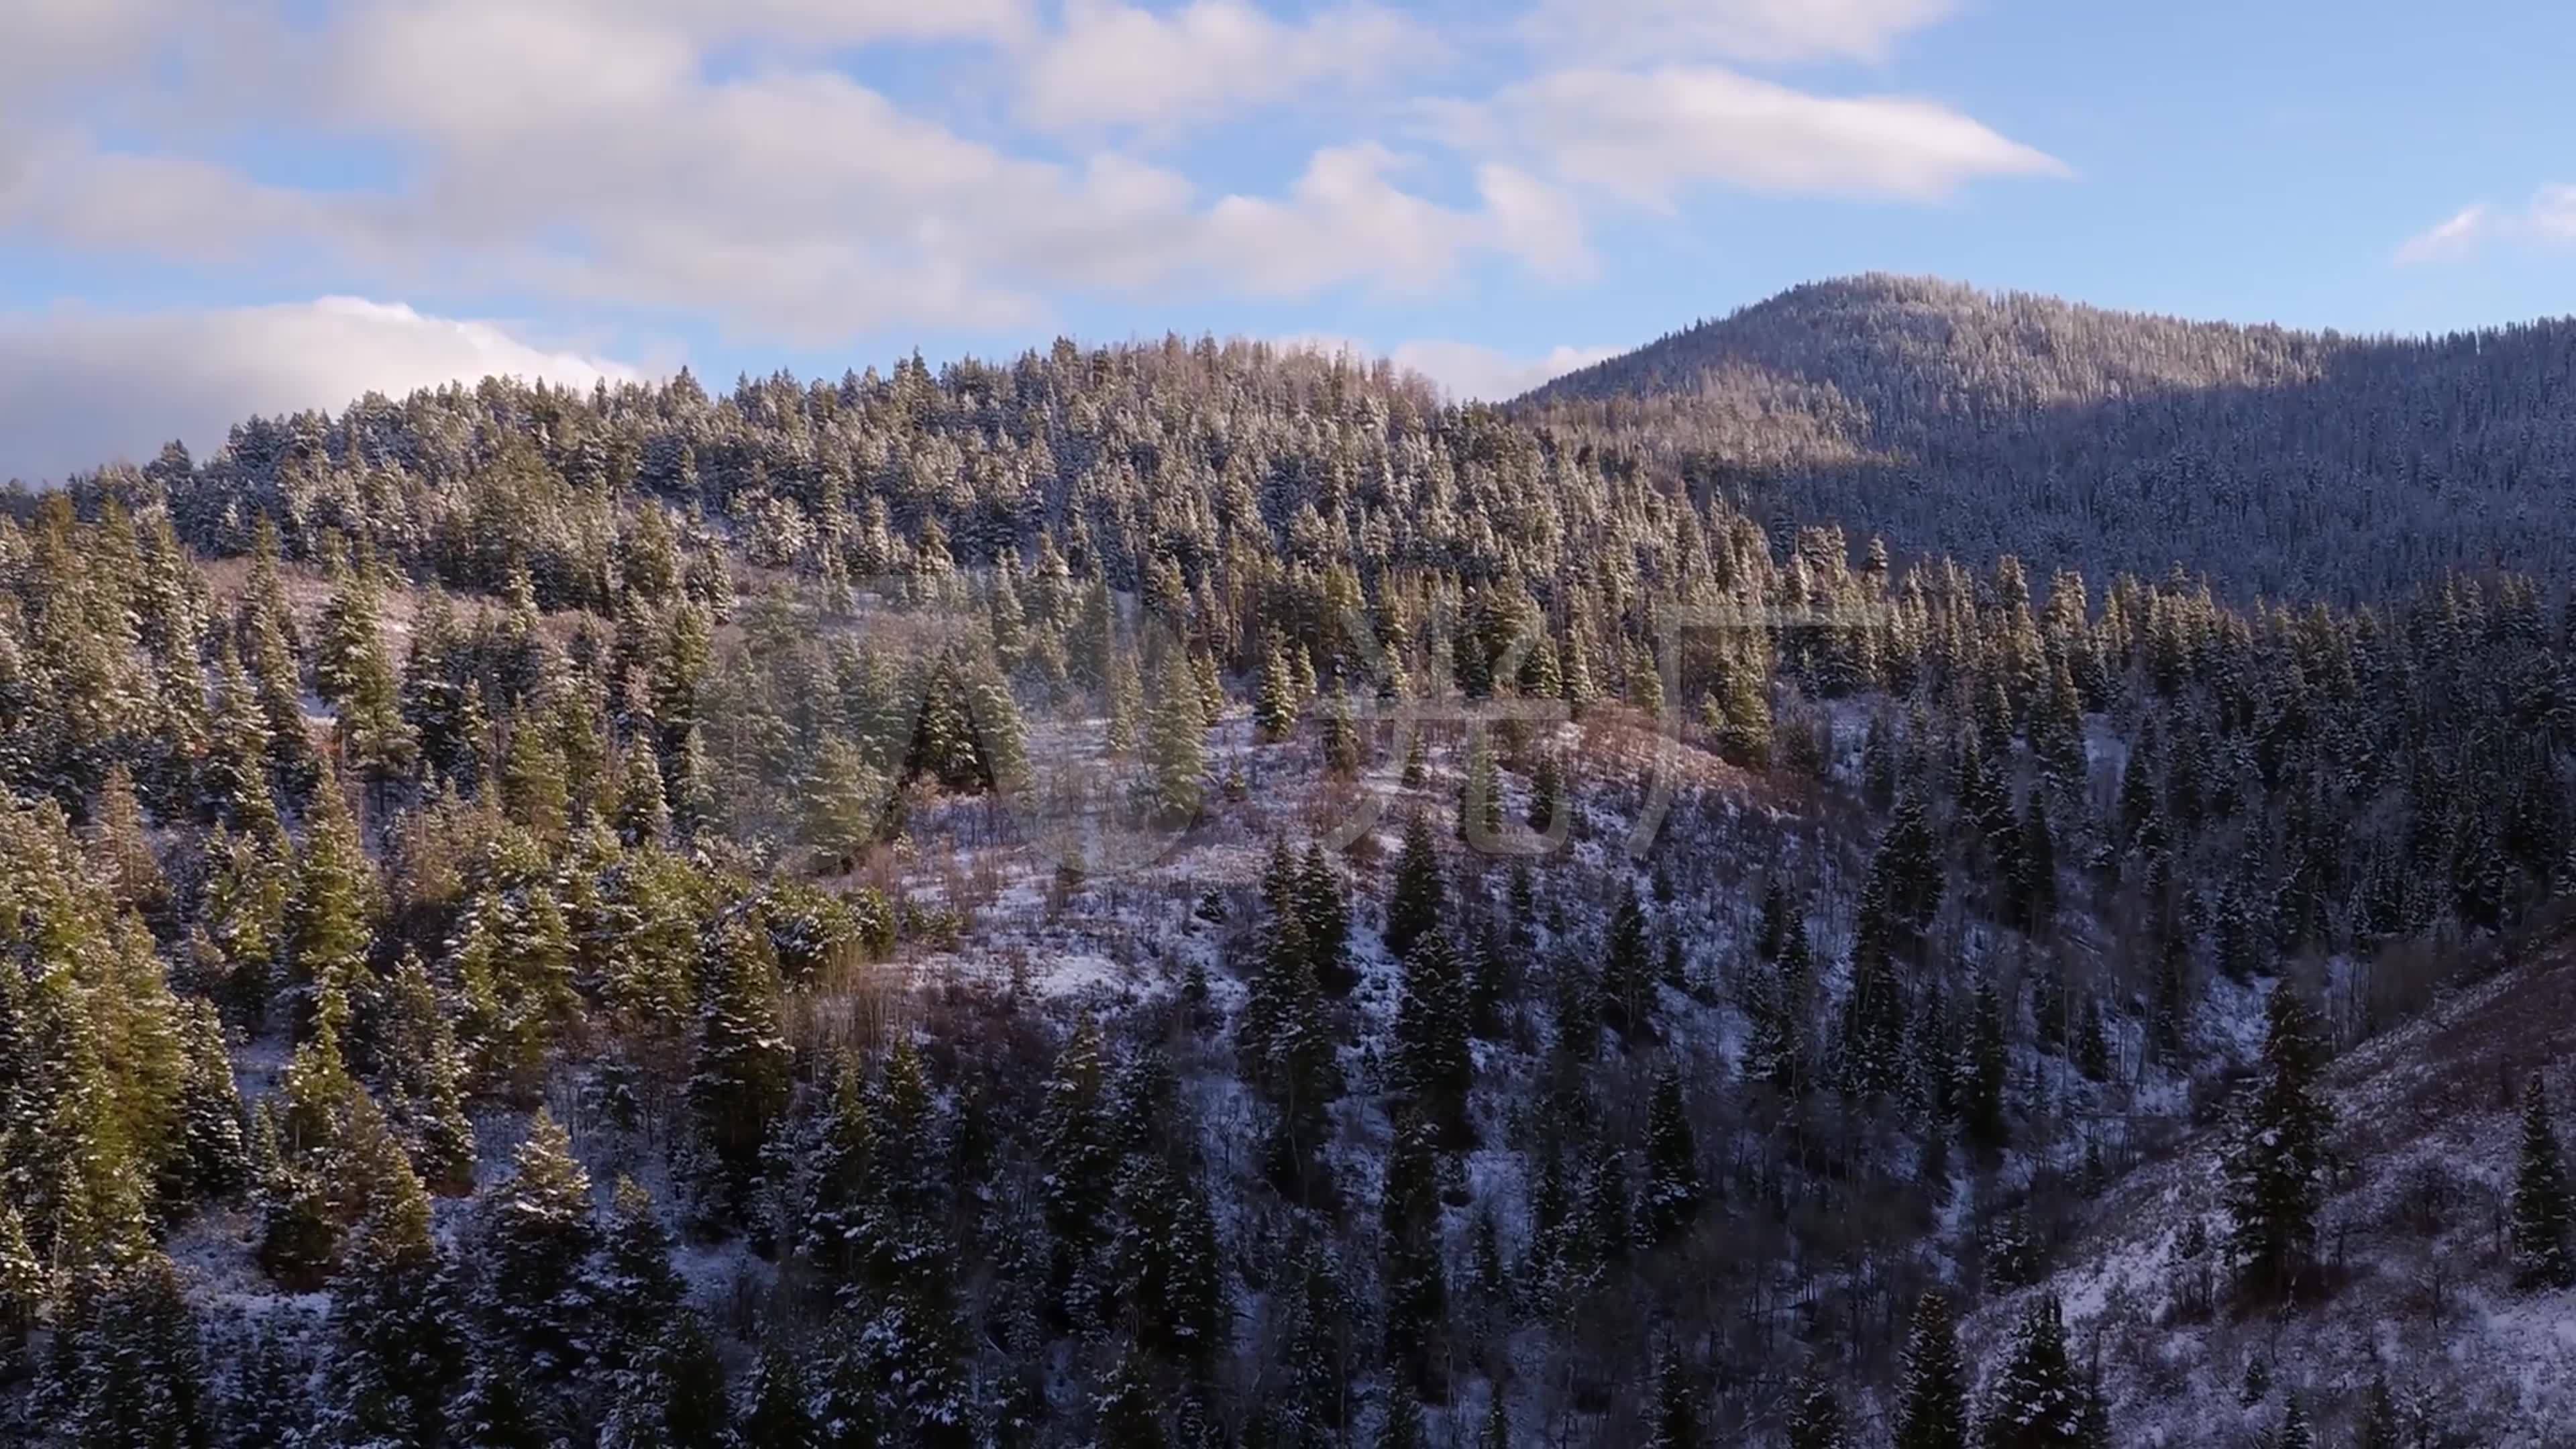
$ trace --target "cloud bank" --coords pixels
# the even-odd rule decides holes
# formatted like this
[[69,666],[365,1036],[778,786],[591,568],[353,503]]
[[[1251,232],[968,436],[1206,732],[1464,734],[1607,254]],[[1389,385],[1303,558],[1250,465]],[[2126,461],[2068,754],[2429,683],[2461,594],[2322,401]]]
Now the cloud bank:
[[45,483],[113,460],[144,461],[175,438],[201,455],[223,442],[231,425],[251,415],[341,407],[369,390],[397,397],[417,388],[500,374],[570,384],[634,378],[637,370],[615,361],[534,346],[494,323],[425,316],[409,308],[343,296],[309,302],[242,308],[114,314],[71,308],[0,317],[0,476]]

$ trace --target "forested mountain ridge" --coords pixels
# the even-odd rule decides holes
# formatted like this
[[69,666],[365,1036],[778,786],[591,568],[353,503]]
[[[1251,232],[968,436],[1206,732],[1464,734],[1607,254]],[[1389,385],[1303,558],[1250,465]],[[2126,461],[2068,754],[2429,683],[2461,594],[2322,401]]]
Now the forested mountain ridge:
[[2012,552],[2090,571],[2159,574],[2173,564],[2212,578],[2233,596],[2382,598],[2452,568],[2506,567],[2561,576],[2576,545],[2576,321],[2561,319],[2430,338],[2359,337],[2131,314],[1923,279],[1875,275],[1806,285],[1546,384],[1514,408],[1535,423],[1614,438],[1737,498],[1758,517],[1839,520],[1957,555]]
[[[2225,1145],[2228,1192],[2191,1264],[2228,1312],[2340,1314],[2324,1185],[2377,1167],[2331,1130],[2317,1075],[2540,926],[2576,879],[2576,610],[2516,574],[2443,577],[2383,606],[2232,606],[2188,578],[2094,579],[1766,525],[1627,448],[1437,401],[1396,373],[1250,345],[1176,342],[842,378],[562,390],[499,381],[245,426],[215,455],[84,475],[0,525],[0,1432],[45,1445],[1317,1448],[1438,1444],[2101,1449],[2194,1413],[2192,1390],[2083,1351],[2103,1306],[2025,1292],[2076,1261],[2123,1184],[2187,1140]],[[2512,1423],[2487,1380],[2335,1336],[2297,1368],[2302,1425],[2363,1422],[2368,1370],[2469,1435]],[[2576,1259],[2546,1106],[2518,1173],[2527,1222],[2480,1288],[2563,1304]],[[2241,1425],[2295,1443],[2277,1395]]]

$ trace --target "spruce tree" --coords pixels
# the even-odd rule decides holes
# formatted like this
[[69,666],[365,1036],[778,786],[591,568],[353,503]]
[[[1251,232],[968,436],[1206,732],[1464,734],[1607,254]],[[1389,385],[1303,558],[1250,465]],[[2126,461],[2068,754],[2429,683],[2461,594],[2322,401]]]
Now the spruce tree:
[[1649,1423],[1648,1449],[1700,1449],[1709,1442],[1704,1429],[1705,1410],[1698,1384],[1677,1343],[1668,1337],[1658,1352],[1654,1372],[1652,1416]]
[[1851,1443],[1842,1406],[1819,1365],[1810,1368],[1792,1391],[1791,1413],[1786,1437],[1789,1449],[1848,1449]]
[[794,1061],[779,1018],[781,990],[774,948],[757,909],[747,904],[736,909],[709,931],[699,970],[700,1005],[686,1096],[696,1134],[713,1153],[721,1198],[738,1208],[757,1168],[759,1152],[790,1094]]
[[1071,1315],[1078,1276],[1085,1272],[1105,1236],[1117,1157],[1104,1107],[1102,1041],[1097,1023],[1086,1013],[1059,1054],[1037,1121],[1041,1208],[1051,1239],[1047,1289],[1058,1316]]
[[1399,1124],[1388,1163],[1380,1210],[1386,1305],[1386,1350],[1397,1376],[1409,1391],[1436,1398],[1445,1397],[1444,1353],[1449,1311],[1438,1175],[1438,1137],[1434,1125],[1415,1115]]
[[585,1269],[597,1238],[588,1176],[573,1157],[567,1136],[549,1113],[539,1110],[517,1155],[515,1175],[488,1196],[479,1253],[482,1269],[482,1303],[493,1328],[525,1371],[542,1382],[567,1380],[584,1364],[593,1312]]
[[1397,1011],[1391,1081],[1432,1128],[1444,1150],[1462,1150],[1473,1143],[1468,1101],[1474,1074],[1467,989],[1460,960],[1444,933],[1435,932],[1422,938],[1405,960],[1403,985]]
[[671,1314],[616,1381],[616,1394],[598,1439],[599,1449],[734,1449],[722,1364],[711,1336],[695,1312],[682,1307]]
[[2559,1147],[2543,1082],[2536,1072],[2527,1081],[2524,1096],[2520,1156],[2511,1202],[2511,1227],[2516,1285],[2526,1291],[2576,1286],[2576,1256],[2571,1256],[2569,1239],[2571,1206]]
[[1196,822],[1204,801],[1206,762],[1205,737],[1209,722],[1199,684],[1181,650],[1168,648],[1156,674],[1156,685],[1147,732],[1146,753],[1150,773],[1149,802],[1153,815],[1169,824],[1185,825]]
[[1678,1073],[1668,1066],[1657,1073],[1648,1113],[1645,1151],[1647,1179],[1643,1208],[1647,1229],[1658,1242],[1670,1242],[1689,1230],[1704,1204],[1706,1190]]
[[1388,900],[1385,937],[1389,951],[1401,958],[1424,936],[1437,928],[1443,908],[1443,889],[1434,839],[1427,816],[1417,811],[1406,822]]
[[630,1178],[620,1177],[615,1186],[610,1220],[588,1272],[584,1291],[596,1325],[591,1341],[599,1365],[610,1374],[620,1373],[646,1359],[684,1301],[685,1288],[671,1262],[671,1239],[649,1194]]
[[1305,930],[1317,980],[1324,992],[1336,997],[1347,996],[1357,979],[1348,959],[1349,907],[1342,882],[1319,842],[1310,842],[1297,872],[1293,889],[1294,907]]
[[763,1341],[735,1421],[735,1440],[747,1449],[822,1449],[824,1438],[814,1418],[804,1366],[794,1349],[776,1337]]
[[1966,1449],[1968,1438],[1965,1373],[1945,1297],[1936,1291],[1926,1291],[1915,1307],[1904,1354],[1893,1449]]
[[2309,1262],[2326,1184],[2326,1139],[2332,1127],[2331,1111],[2317,1088],[2321,1057],[2312,1014],[2297,990],[2286,981],[2275,986],[2268,1001],[2266,1036],[2254,1080],[2239,1091],[2224,1162],[2225,1198],[2233,1223],[2229,1246],[2244,1289],[2266,1296],[2291,1291]]
[[2002,1369],[1991,1387],[1983,1418],[1982,1449],[2089,1449],[2085,1426],[2089,1396],[2069,1360],[2060,1306],[2056,1298],[2043,1296],[2030,1301],[2016,1323]]
[[1168,1442],[1159,1410],[1159,1399],[1142,1356],[1131,1351],[1118,1359],[1093,1402],[1097,1426],[1092,1442],[1096,1449],[1166,1449]]

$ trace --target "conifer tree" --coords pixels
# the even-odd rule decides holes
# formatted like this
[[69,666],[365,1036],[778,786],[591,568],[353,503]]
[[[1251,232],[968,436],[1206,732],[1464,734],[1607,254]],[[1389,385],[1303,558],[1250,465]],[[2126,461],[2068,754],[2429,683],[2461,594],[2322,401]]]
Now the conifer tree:
[[2316,1085],[2321,1055],[2310,1010],[2295,988],[2285,981],[2275,987],[2268,1000],[2266,1037],[2254,1080],[2239,1092],[2224,1163],[2225,1197],[2233,1222],[2229,1247],[2245,1289],[2263,1295],[2292,1290],[2307,1264],[2323,1202],[2331,1114]]
[[1926,1291],[1914,1309],[1903,1361],[1893,1449],[1966,1449],[1968,1438],[1965,1373],[1945,1297],[1936,1291]]
[[187,1005],[180,1021],[186,1052],[186,1068],[179,1098],[179,1150],[170,1161],[177,1181],[165,1183],[165,1197],[188,1203],[226,1197],[246,1185],[249,1156],[242,1126],[244,1115],[221,1020],[208,1002],[198,1001]]
[[1069,1313],[1076,1281],[1102,1243],[1113,1185],[1115,1151],[1104,1109],[1102,1043],[1098,1024],[1086,1013],[1059,1054],[1046,1090],[1038,1126],[1041,1206],[1052,1244],[1048,1276],[1049,1292],[1058,1314]]
[[1700,1403],[1700,1388],[1682,1358],[1682,1348],[1668,1339],[1654,1361],[1654,1416],[1646,1427],[1646,1445],[1651,1449],[1702,1449],[1709,1441],[1702,1424],[1708,1412]]
[[695,1312],[682,1307],[670,1314],[616,1382],[616,1396],[598,1439],[599,1449],[732,1449],[731,1423],[722,1363],[707,1330]]
[[1169,824],[1195,823],[1203,803],[1206,766],[1205,735],[1208,725],[1205,703],[1186,657],[1177,649],[1170,649],[1159,668],[1146,741],[1147,762],[1151,776],[1149,802],[1155,816]]
[[1443,908],[1443,890],[1435,844],[1427,817],[1417,810],[1406,822],[1388,900],[1385,937],[1389,951],[1399,957],[1406,955],[1420,938],[1437,929]]
[[147,1446],[189,1449],[210,1443],[214,1405],[205,1370],[198,1326],[175,1267],[158,1251],[113,1270],[86,1292],[90,1299],[63,1330],[71,1339],[55,1391],[61,1414],[55,1426],[63,1442],[83,1446]]
[[1158,1397],[1141,1356],[1130,1352],[1119,1357],[1095,1399],[1094,1410],[1098,1425],[1093,1441],[1096,1449],[1165,1449],[1169,1443],[1158,1408]]
[[1435,1125],[1415,1115],[1400,1124],[1389,1160],[1380,1211],[1386,1302],[1386,1346],[1390,1363],[1409,1391],[1435,1397],[1444,1397],[1443,1361],[1449,1311],[1438,1183],[1438,1139]]
[[1792,1392],[1792,1405],[1787,1437],[1788,1449],[1848,1449],[1851,1443],[1842,1406],[1820,1366],[1811,1367]]
[[1657,1073],[1649,1108],[1645,1149],[1647,1180],[1643,1207],[1647,1228],[1655,1241],[1670,1242],[1691,1228],[1705,1201],[1706,1189],[1678,1073],[1669,1065]]
[[2569,1239],[2571,1206],[2561,1156],[2544,1085],[2536,1072],[2527,1081],[2524,1096],[2520,1156],[2511,1203],[2512,1236],[2516,1284],[2525,1290],[2576,1286],[2576,1256],[2571,1256]]
[[2354,1436],[2354,1449],[2400,1449],[2402,1432],[2397,1405],[2384,1371],[2375,1373],[2359,1414]]
[[649,1194],[630,1178],[620,1176],[615,1187],[609,1224],[601,1239],[584,1290],[596,1322],[593,1344],[598,1364],[612,1376],[633,1367],[654,1352],[657,1342],[682,1305],[686,1291],[671,1261],[671,1239]]
[[699,970],[700,1005],[694,1043],[694,1063],[685,1093],[696,1132],[713,1152],[723,1198],[737,1208],[757,1168],[759,1152],[779,1114],[785,1110],[792,1084],[793,1050],[784,1036],[779,1014],[781,989],[775,951],[756,909],[746,905],[735,910],[709,931]]
[[1279,638],[1273,634],[1261,657],[1255,713],[1256,724],[1262,739],[1273,742],[1287,739],[1294,730],[1298,709],[1297,682]]
[[2003,1367],[1992,1385],[1983,1418],[1982,1449],[2087,1449],[2085,1424],[2089,1398],[2069,1359],[2060,1306],[2055,1298],[2042,1296],[2026,1306],[2013,1331]]
[[1625,1038],[1638,1039],[1650,1031],[1649,1009],[1655,977],[1649,954],[1644,906],[1631,882],[1612,916],[1600,973],[1605,1021]]
[[378,1134],[369,1145],[373,1185],[365,1215],[352,1234],[347,1256],[334,1283],[324,1440],[334,1444],[434,1444],[442,1441],[448,1400],[461,1385],[468,1364],[464,1325],[447,1262],[431,1232],[429,1201],[419,1181],[390,1140]]
[[1480,733],[1470,749],[1459,800],[1458,827],[1460,838],[1481,849],[1500,838],[1503,816],[1498,767],[1489,741]]
[[779,1339],[771,1338],[762,1344],[735,1422],[735,1440],[747,1449],[822,1449],[824,1439],[814,1419],[806,1377],[799,1354]]
[[433,1192],[456,1196],[471,1189],[477,1140],[465,1107],[466,1064],[449,1011],[417,954],[406,950],[389,989],[384,1036],[387,1114],[411,1156],[414,1168]]
[[483,1263],[482,1302],[494,1329],[526,1371],[543,1381],[567,1380],[584,1364],[593,1310],[584,1271],[597,1238],[588,1176],[573,1157],[568,1137],[549,1113],[540,1109],[516,1158],[516,1174],[489,1197],[479,1255]]
[[1474,1071],[1467,990],[1461,963],[1445,934],[1434,932],[1422,938],[1404,961],[1404,983],[1397,1010],[1392,1082],[1409,1100],[1410,1108],[1431,1125],[1437,1142],[1446,1150],[1462,1150],[1473,1142],[1468,1106]]
[[1963,1131],[1968,1143],[1988,1152],[1999,1151],[2009,1140],[2005,1095],[2009,1066],[2004,1013],[2000,997],[1990,979],[1979,980],[1969,1030],[1958,1059],[1955,1098]]
[[1310,842],[1295,877],[1292,891],[1294,908],[1304,929],[1319,986],[1331,996],[1346,996],[1357,982],[1348,958],[1349,906],[1340,878],[1318,842]]

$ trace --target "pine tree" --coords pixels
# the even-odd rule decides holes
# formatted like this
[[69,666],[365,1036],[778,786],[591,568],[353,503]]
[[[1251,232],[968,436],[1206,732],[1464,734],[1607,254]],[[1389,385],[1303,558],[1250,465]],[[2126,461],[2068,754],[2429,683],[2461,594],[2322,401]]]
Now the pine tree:
[[2233,1222],[2230,1247],[2243,1287],[2262,1295],[2291,1291],[2307,1264],[2323,1202],[2331,1112],[2316,1088],[2321,1059],[2312,1014],[2298,992],[2285,981],[2275,987],[2268,1000],[2266,1037],[2254,1082],[2240,1090],[2225,1159],[2225,1197]]
[[1443,933],[1434,932],[1421,938],[1404,962],[1404,981],[1397,1009],[1391,1083],[1427,1122],[1444,1150],[1464,1150],[1474,1140],[1468,1103],[1474,1072],[1466,982],[1458,956]]
[[1649,1011],[1655,974],[1650,961],[1644,906],[1631,882],[1613,915],[1601,967],[1601,986],[1605,1020],[1623,1036],[1633,1040],[1648,1035],[1651,1025]]
[[1708,1443],[1704,1428],[1705,1411],[1698,1385],[1676,1342],[1667,1339],[1658,1352],[1654,1375],[1654,1401],[1649,1426],[1648,1449],[1698,1449]]
[[165,1182],[165,1196],[188,1202],[225,1198],[247,1184],[248,1152],[243,1129],[244,1114],[221,1021],[208,1002],[189,1002],[181,1022],[188,1065],[178,1101],[180,1150],[170,1161],[177,1180]]
[[694,1045],[694,1065],[685,1093],[697,1134],[713,1152],[724,1200],[737,1207],[758,1166],[758,1156],[774,1122],[785,1109],[792,1084],[793,1052],[785,1037],[779,1016],[781,989],[775,952],[756,908],[737,908],[709,932],[699,968],[700,1007]]
[[1326,857],[1320,842],[1310,842],[1296,876],[1292,892],[1294,908],[1304,929],[1319,986],[1331,996],[1347,996],[1358,980],[1348,960],[1349,907],[1339,875]]
[[1968,1438],[1965,1373],[1945,1298],[1937,1292],[1927,1291],[1916,1304],[1904,1356],[1894,1449],[1966,1449]]
[[2315,1449],[2316,1441],[2303,1405],[2297,1396],[2293,1395],[2285,1409],[2281,1426],[2271,1441],[2272,1449]]
[[814,1418],[804,1367],[798,1354],[782,1341],[774,1338],[763,1342],[735,1423],[735,1440],[746,1449],[822,1449],[824,1438]]
[[211,1441],[214,1406],[204,1367],[198,1327],[177,1272],[166,1256],[154,1251],[137,1262],[113,1270],[86,1291],[89,1298],[65,1327],[67,1360],[57,1371],[58,1434],[68,1444],[165,1449],[200,1449]]
[[1792,1391],[1792,1410],[1787,1432],[1788,1449],[1849,1449],[1850,1441],[1841,1404],[1820,1367],[1812,1367]]
[[1388,1359],[1408,1390],[1434,1397],[1444,1397],[1443,1352],[1449,1312],[1438,1176],[1436,1127],[1417,1116],[1400,1123],[1388,1164],[1380,1211],[1386,1303],[1386,1346]]
[[1480,734],[1470,749],[1459,800],[1458,831],[1461,839],[1478,848],[1485,848],[1499,840],[1502,831],[1503,815],[1498,766],[1489,741]]
[[2383,1370],[2375,1373],[2358,1418],[2353,1441],[2355,1449],[2401,1449],[2401,1428],[2397,1405]]
[[598,1439],[599,1449],[732,1449],[733,1442],[722,1364],[709,1333],[694,1312],[682,1307],[671,1314],[619,1379],[616,1396]]
[[1983,1419],[1982,1449],[2087,1449],[2085,1429],[2088,1396],[2069,1360],[2060,1306],[2054,1297],[2039,1297],[2026,1306],[2014,1330],[2003,1367],[1992,1386]]
[[14,1204],[0,1200],[0,1369],[10,1368],[51,1294],[50,1276],[28,1240],[22,1217]]
[[597,1328],[591,1340],[600,1366],[611,1375],[625,1370],[649,1355],[683,1303],[686,1291],[671,1261],[671,1239],[649,1194],[630,1178],[620,1177],[615,1186],[610,1221],[601,1241],[584,1290]]
[[2520,1159],[2511,1202],[2512,1236],[2517,1287],[2527,1290],[2576,1286],[2576,1256],[2571,1256],[2569,1239],[2571,1206],[2560,1153],[2545,1089],[2537,1072],[2527,1080],[2524,1097]]
[[540,1109],[518,1153],[515,1176],[489,1194],[479,1255],[484,1269],[482,1293],[485,1312],[519,1364],[541,1381],[567,1380],[582,1366],[592,1312],[584,1270],[597,1238],[588,1176],[572,1156],[569,1139],[550,1114]]
[[448,1010],[417,953],[406,951],[391,983],[383,1032],[387,1113],[411,1155],[413,1166],[434,1193],[461,1196],[471,1189],[477,1149],[475,1130],[465,1108],[466,1063]]
[[1049,1294],[1058,1315],[1070,1315],[1077,1277],[1084,1271],[1105,1236],[1117,1158],[1104,1108],[1102,1046],[1098,1024],[1086,1014],[1079,1022],[1056,1061],[1038,1122],[1041,1208],[1052,1242],[1048,1276]]
[[1649,1233],[1659,1242],[1670,1242],[1689,1230],[1704,1204],[1706,1190],[1678,1073],[1668,1066],[1657,1074],[1648,1113],[1645,1152],[1647,1168],[1644,1214]]
[[1269,741],[1285,740],[1294,732],[1298,709],[1297,683],[1279,638],[1274,634],[1267,644],[1261,658],[1255,718],[1261,739]]
[[334,1285],[324,1442],[336,1444],[436,1444],[445,1432],[447,1402],[462,1383],[468,1363],[463,1321],[447,1262],[431,1232],[430,1201],[392,1141],[380,1135],[371,1143],[371,1174],[378,1182]]
[[1399,957],[1406,955],[1420,938],[1437,929],[1443,907],[1443,890],[1435,844],[1428,818],[1418,811],[1407,820],[1388,900],[1385,937],[1389,951]]
[[1184,825],[1196,822],[1203,804],[1206,766],[1205,739],[1208,722],[1205,704],[1187,658],[1177,649],[1167,650],[1159,670],[1146,741],[1147,760],[1151,775],[1149,801],[1154,814],[1165,822]]
[[1963,1133],[1970,1144],[1988,1152],[2000,1151],[2010,1139],[2005,1100],[2009,1063],[2002,1002],[1991,980],[1979,980],[1968,1035],[1959,1058],[1955,1095]]
[[1093,1405],[1098,1427],[1092,1441],[1096,1449],[1165,1449],[1169,1443],[1158,1408],[1158,1397],[1142,1357],[1132,1352],[1121,1356],[1106,1379]]

